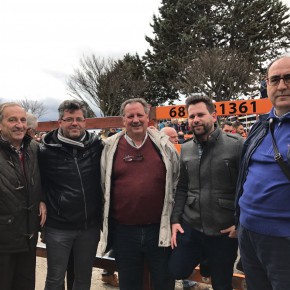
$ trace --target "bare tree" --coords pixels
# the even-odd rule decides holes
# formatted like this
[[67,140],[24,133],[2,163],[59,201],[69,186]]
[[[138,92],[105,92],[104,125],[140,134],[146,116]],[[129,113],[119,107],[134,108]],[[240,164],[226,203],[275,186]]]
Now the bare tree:
[[180,91],[186,94],[190,94],[196,92],[202,92],[208,95],[217,101],[231,100],[236,98],[240,95],[250,93],[256,90],[258,85],[259,75],[257,72],[244,55],[241,54],[234,50],[226,49],[217,48],[213,49],[209,49],[202,52],[194,59],[189,62],[183,64],[183,67],[178,77],[176,84]]
[[99,107],[103,113],[106,113],[102,110],[101,103],[99,97],[99,80],[102,75],[112,69],[114,61],[111,59],[105,60],[103,57],[102,59],[97,57],[93,54],[90,58],[85,56],[80,60],[80,68],[75,70],[73,75],[70,78],[67,84],[69,93],[71,96],[80,99],[86,103],[92,103]]
[[28,100],[25,96],[25,99],[16,101],[19,105],[20,105],[28,112],[32,114],[37,118],[39,118],[47,113],[47,109],[45,108],[43,103],[36,100]]
[[147,87],[143,72],[143,64],[138,55],[135,56],[125,55],[122,60],[114,60],[111,58],[106,59],[96,57],[94,54],[87,57],[83,57],[80,61],[80,68],[75,70],[68,82],[68,89],[71,96],[80,99],[88,104],[94,104],[99,108],[105,116],[112,116],[119,115],[120,106],[123,101],[133,96],[143,96]]

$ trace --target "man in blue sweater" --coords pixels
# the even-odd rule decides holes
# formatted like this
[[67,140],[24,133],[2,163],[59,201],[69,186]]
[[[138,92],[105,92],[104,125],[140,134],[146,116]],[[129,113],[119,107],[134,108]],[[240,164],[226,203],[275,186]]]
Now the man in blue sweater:
[[239,219],[239,242],[243,266],[246,276],[248,290],[277,290],[290,289],[290,182],[275,159],[271,133],[269,123],[273,122],[273,133],[277,146],[287,170],[290,172],[290,56],[284,56],[275,60],[269,65],[267,73],[267,94],[273,105],[269,114],[263,116],[253,127],[244,146],[243,159],[237,186],[237,215]]

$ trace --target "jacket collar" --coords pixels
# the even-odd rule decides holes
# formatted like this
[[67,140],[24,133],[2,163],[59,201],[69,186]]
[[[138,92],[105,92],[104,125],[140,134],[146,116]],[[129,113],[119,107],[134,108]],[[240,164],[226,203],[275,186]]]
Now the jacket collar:
[[[207,140],[206,141],[206,142],[210,142],[212,140],[217,140],[219,137],[221,133],[221,131],[217,126],[214,131],[209,135]],[[196,138],[195,134],[194,136],[193,134],[193,141],[196,143],[200,143]]]

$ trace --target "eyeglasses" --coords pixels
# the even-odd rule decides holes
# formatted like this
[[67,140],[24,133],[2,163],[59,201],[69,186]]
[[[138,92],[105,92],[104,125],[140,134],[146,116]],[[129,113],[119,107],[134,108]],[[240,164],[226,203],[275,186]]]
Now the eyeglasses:
[[140,155],[133,156],[127,155],[123,158],[124,162],[140,161],[142,161],[144,159],[143,155],[140,154]]
[[81,123],[85,121],[85,119],[80,117],[75,118],[69,117],[65,119],[60,119],[63,121],[69,123],[78,122],[76,123]]
[[280,82],[281,78],[283,80],[285,85],[288,86],[290,86],[290,74],[287,74],[283,76],[278,76],[278,75],[270,77],[271,78],[267,78],[268,84],[270,86],[278,86]]

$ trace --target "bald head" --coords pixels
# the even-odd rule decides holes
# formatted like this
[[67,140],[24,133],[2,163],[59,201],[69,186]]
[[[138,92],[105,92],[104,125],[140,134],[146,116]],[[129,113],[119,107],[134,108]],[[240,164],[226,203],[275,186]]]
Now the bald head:
[[168,134],[170,142],[174,144],[178,144],[178,136],[177,132],[174,128],[170,127],[165,127],[161,129],[161,132],[164,132],[167,136]]

